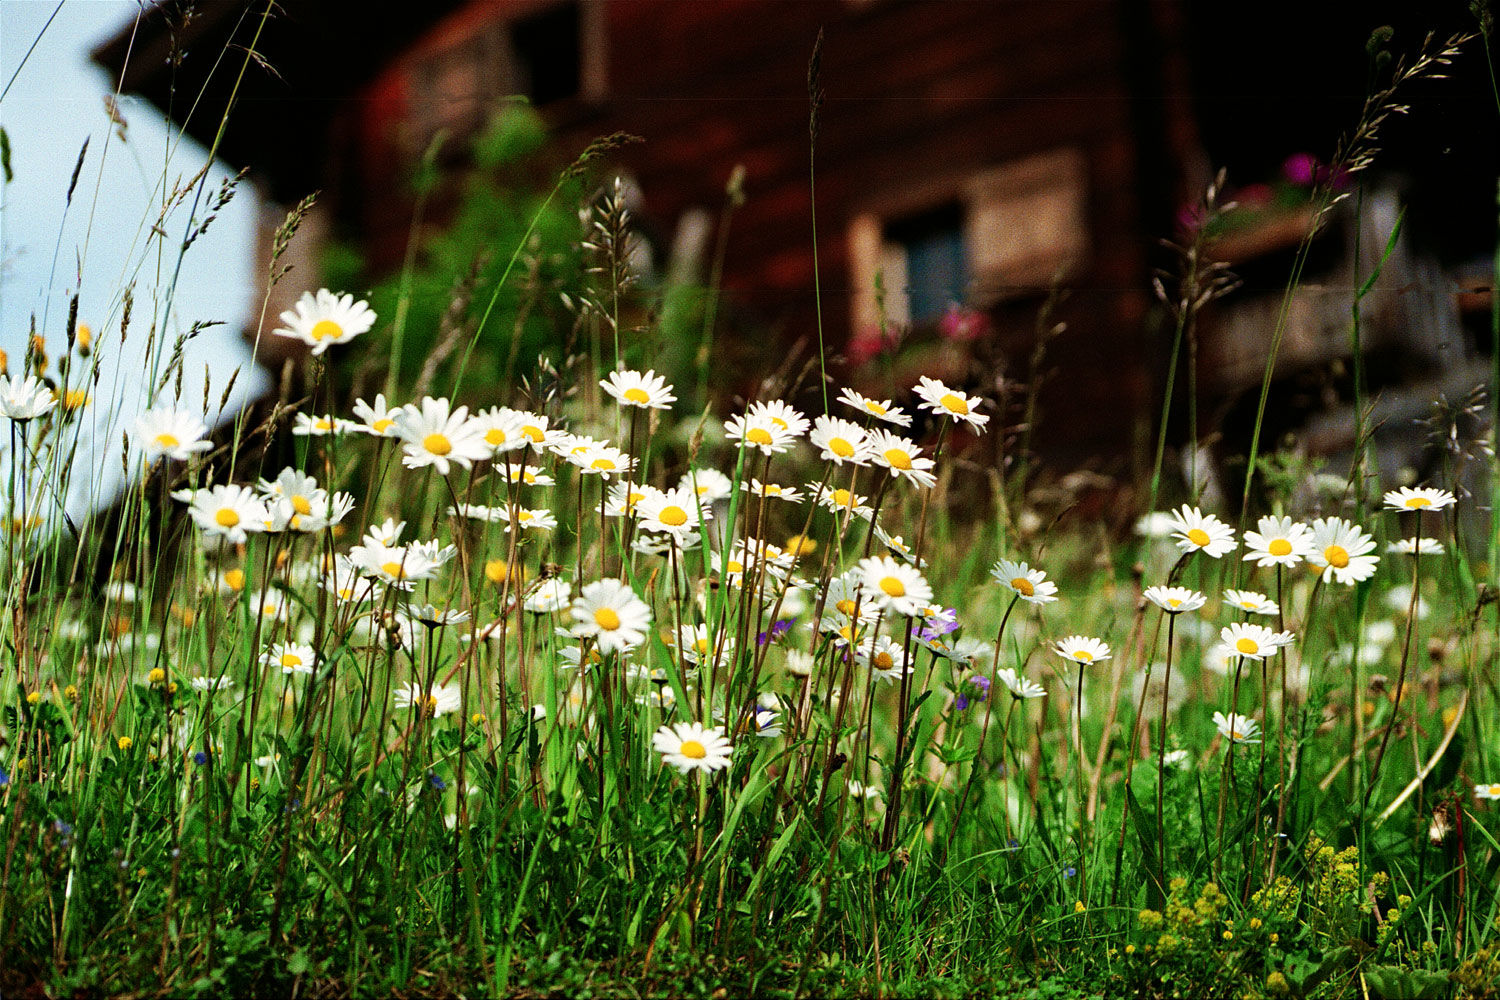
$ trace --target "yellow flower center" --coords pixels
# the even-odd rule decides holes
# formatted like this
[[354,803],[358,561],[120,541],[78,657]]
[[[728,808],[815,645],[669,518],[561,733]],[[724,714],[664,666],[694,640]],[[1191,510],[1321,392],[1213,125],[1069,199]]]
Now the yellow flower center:
[[506,443],[508,439],[506,434],[502,428],[494,427],[486,431],[484,438],[485,442],[493,447],[498,447]]
[[894,661],[891,655],[887,651],[882,651],[876,654],[873,661],[876,669],[882,671],[888,671],[894,668]]
[[706,655],[709,651],[709,646],[707,638],[697,638],[694,643],[694,650],[700,655]]
[[1200,528],[1193,528],[1187,532],[1187,537],[1190,542],[1199,547],[1207,546],[1210,542],[1211,538],[1207,532]]
[[763,428],[756,427],[750,429],[746,435],[746,440],[753,444],[765,446],[772,444],[772,438],[770,433]]
[[622,394],[624,399],[633,403],[644,405],[649,402],[649,397],[646,391],[639,387],[631,387]]
[[403,578],[405,574],[403,564],[392,561],[384,563],[380,567],[384,573],[393,578],[398,580]]
[[905,597],[906,589],[902,581],[898,578],[894,576],[886,576],[879,581],[879,585],[881,590],[890,597],[895,598]]
[[382,418],[375,420],[370,427],[378,433],[383,433],[393,425],[394,421],[389,418]]
[[284,667],[294,667],[299,666],[303,663],[301,657],[293,653],[288,652],[281,655],[280,660],[280,665]]
[[1424,496],[1416,496],[1408,498],[1405,502],[1405,506],[1409,509],[1420,509],[1431,505],[1431,500]]
[[241,590],[245,583],[245,575],[244,571],[238,568],[233,568],[223,573],[223,582],[231,589],[237,591]]
[[777,484],[767,484],[763,486],[763,494],[769,496],[780,496],[783,492],[782,487]]
[[529,438],[532,442],[540,444],[544,442],[544,432],[538,425],[527,425],[522,428],[522,433]]
[[1282,538],[1278,538],[1271,541],[1266,549],[1271,555],[1280,557],[1288,555],[1292,552],[1292,544],[1287,540]]
[[535,516],[531,511],[522,510],[518,512],[517,517],[518,521],[523,523],[532,520]]
[[446,436],[440,433],[433,433],[424,437],[423,442],[424,449],[435,455],[444,456],[452,452],[452,444]]
[[292,505],[297,514],[305,516],[310,515],[312,511],[310,501],[305,497],[301,495],[296,495],[291,500]]
[[962,397],[953,393],[946,393],[941,397],[939,401],[941,405],[951,412],[960,415],[967,415],[970,411],[967,401]]
[[309,332],[311,339],[316,342],[331,338],[336,340],[344,333],[342,328],[338,323],[324,318],[316,323]]
[[1085,663],[1091,663],[1093,659],[1092,654],[1084,650],[1076,650],[1071,653],[1071,657],[1076,660]]
[[727,571],[731,573],[742,573],[744,569],[743,563],[740,560],[730,559],[726,565]]
[[602,471],[612,471],[616,469],[616,463],[608,458],[602,457],[594,460],[591,464],[591,468]]
[[672,527],[678,527],[684,525],[687,521],[687,514],[682,508],[674,505],[670,505],[663,508],[659,515],[659,519],[662,523]]
[[846,507],[851,506],[853,496],[849,490],[841,488],[837,488],[832,492],[831,497],[835,505]]
[[704,746],[701,742],[694,740],[686,740],[681,743],[679,752],[681,756],[696,760],[706,758],[707,752]]
[[835,455],[841,458],[848,458],[854,455],[855,449],[847,440],[841,437],[835,437],[829,441],[829,450]]
[[878,416],[883,416],[888,412],[887,408],[873,401],[866,400],[864,404],[865,408],[871,413]]
[[232,508],[225,507],[216,512],[215,516],[215,520],[217,524],[225,528],[231,528],[235,527],[240,523],[241,519],[240,515]]
[[856,605],[852,599],[846,598],[837,602],[835,606],[838,611],[847,616],[851,616],[855,613]]
[[904,450],[893,448],[885,451],[884,456],[888,464],[894,469],[905,471],[912,469],[912,462],[910,457]]
[[331,419],[325,416],[317,418],[314,422],[315,429],[322,431],[327,431],[331,430],[333,425]]
[[1017,577],[1011,580],[1011,587],[1024,597],[1030,597],[1035,595],[1035,588],[1032,582],[1028,579],[1024,577]]
[[1332,567],[1341,569],[1347,567],[1351,558],[1343,547],[1336,545],[1330,545],[1324,551],[1324,557],[1327,563]]
[[170,449],[179,447],[180,443],[179,439],[173,435],[168,433],[164,433],[156,436],[154,443],[164,448]]
[[616,611],[607,607],[601,607],[594,614],[594,620],[599,627],[607,631],[613,631],[619,628],[621,624],[621,619]]
[[1242,637],[1236,641],[1235,648],[1239,653],[1247,655],[1255,655],[1259,653],[1259,646],[1254,640],[1248,637]]
[[1177,608],[1181,606],[1183,602],[1178,598],[1169,598],[1166,603],[1169,606],[1173,608]]
[[1493,784],[1489,786],[1489,794],[1491,798],[1500,798],[1500,784]]

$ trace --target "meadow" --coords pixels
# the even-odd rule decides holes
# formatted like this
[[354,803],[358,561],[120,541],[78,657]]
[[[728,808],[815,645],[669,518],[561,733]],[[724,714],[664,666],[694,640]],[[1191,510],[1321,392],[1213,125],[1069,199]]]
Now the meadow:
[[[1432,428],[1451,441],[1442,481],[1405,483],[1360,455],[1351,469],[1292,475],[1286,456],[1261,456],[1266,474],[1215,512],[1172,476],[1164,430],[1135,530],[1122,536],[1076,519],[1051,526],[1035,507],[1046,474],[1021,461],[986,474],[953,459],[963,443],[1007,437],[1031,410],[928,377],[865,396],[819,350],[794,378],[761,380],[752,399],[731,398],[704,364],[691,385],[664,376],[662,337],[637,323],[630,214],[603,172],[608,139],[561,173],[579,184],[577,256],[548,352],[529,365],[509,346],[521,307],[500,294],[527,265],[529,228],[487,285],[463,286],[436,331],[412,331],[344,289],[312,288],[261,333],[302,342],[309,356],[267,408],[211,433],[168,338],[133,330],[128,294],[107,329],[38,336],[0,379],[6,450],[0,760],[0,989],[37,995],[838,995],[1478,997],[1500,993],[1500,763],[1493,497],[1468,490],[1479,465],[1495,487],[1493,429]],[[113,509],[82,525],[61,516],[98,354],[126,335],[153,336],[152,406],[118,446],[134,484]],[[1162,296],[1183,347],[1225,276],[1205,263],[1212,220],[1233,210],[1212,192]],[[1359,176],[1395,89],[1375,95],[1329,178]],[[1399,68],[1392,88],[1451,59],[1455,41]],[[419,332],[433,345],[404,375],[386,364]],[[1331,178],[1309,196],[1323,213],[1348,195]],[[380,384],[356,395],[341,372],[364,366]],[[277,256],[295,239],[303,205],[278,234]]]

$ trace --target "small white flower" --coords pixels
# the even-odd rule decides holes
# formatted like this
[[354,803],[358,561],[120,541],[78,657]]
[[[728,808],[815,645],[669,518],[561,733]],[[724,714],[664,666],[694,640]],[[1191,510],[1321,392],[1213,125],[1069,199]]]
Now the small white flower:
[[339,296],[322,288],[315,294],[305,291],[292,310],[282,312],[280,319],[285,326],[273,329],[272,334],[300,340],[312,347],[312,354],[320,355],[331,345],[345,342],[369,330],[377,317],[363,300],[356,302],[351,294]]
[[1184,587],[1153,586],[1144,590],[1144,597],[1167,613],[1174,615],[1199,609],[1205,604],[1207,598],[1203,594]]
[[1261,660],[1274,654],[1278,649],[1291,643],[1294,639],[1293,632],[1275,632],[1262,625],[1251,623],[1235,623],[1221,628],[1220,635],[1221,643],[1233,650],[1236,655],[1253,660]]
[[246,542],[247,532],[263,531],[267,513],[265,506],[248,487],[228,483],[197,491],[192,497],[189,514],[201,530],[209,534],[221,536],[232,545]]
[[1238,610],[1254,614],[1267,615],[1274,615],[1279,613],[1279,607],[1276,602],[1257,592],[1229,589],[1224,592],[1223,598],[1226,603]]
[[1339,583],[1351,586],[1374,575],[1380,558],[1370,554],[1375,547],[1374,539],[1355,525],[1338,517],[1314,520],[1312,537],[1314,550],[1309,559],[1312,565],[1320,569],[1325,577]]
[[837,400],[866,415],[897,426],[910,427],[911,417],[899,408],[891,406],[891,400],[877,400],[865,396],[850,388],[843,388]]
[[628,651],[643,642],[651,620],[650,609],[623,580],[609,578],[587,584],[572,604],[572,615],[576,621],[571,634],[581,638],[593,638],[600,652]]
[[978,396],[971,397],[956,389],[949,388],[941,382],[922,375],[914,391],[922,400],[921,407],[942,416],[946,416],[967,423],[976,430],[982,430],[989,420],[989,416],[977,413],[977,409],[984,401]]
[[1039,698],[1045,696],[1046,692],[1045,688],[1011,668],[1002,668],[996,672],[997,679],[1009,690],[1013,697],[1019,700]]
[[143,451],[147,464],[163,457],[178,461],[187,461],[192,455],[212,450],[212,442],[206,439],[209,429],[202,419],[193,413],[171,409],[154,409],[135,420],[133,436],[137,446]]
[[279,667],[284,675],[300,674],[309,675],[314,673],[316,668],[316,654],[310,645],[293,643],[278,643],[271,646],[262,654],[261,661],[264,665]]
[[366,403],[362,398],[355,401],[353,411],[360,420],[353,425],[353,429],[378,437],[396,437],[395,422],[401,411],[401,407],[393,407],[388,404],[384,395],[378,393],[373,404]]
[[8,375],[0,374],[0,415],[20,423],[46,414],[56,406],[57,399],[51,388],[34,376],[28,376],[23,379],[13,379]]
[[868,434],[864,427],[846,420],[826,415],[820,415],[815,419],[809,441],[820,453],[820,459],[840,465],[847,463],[858,466],[868,465],[872,456]]
[[1066,659],[1086,665],[1098,662],[1109,658],[1111,654],[1110,647],[1099,639],[1080,635],[1073,635],[1057,642],[1052,649],[1056,654]]
[[1221,737],[1239,744],[1257,744],[1261,743],[1259,726],[1254,720],[1236,713],[1225,714],[1220,712],[1215,712],[1212,717]]
[[1172,533],[1180,550],[1184,552],[1202,551],[1213,558],[1219,558],[1233,549],[1235,544],[1233,530],[1213,515],[1203,515],[1198,508],[1184,505],[1172,514],[1174,525]]
[[1491,784],[1479,784],[1474,786],[1474,793],[1476,798],[1482,800],[1500,800],[1500,783],[1495,783]]
[[[1412,555],[1418,553],[1418,538],[1405,538],[1389,543],[1387,549],[1389,553]],[[1420,555],[1440,555],[1444,553],[1445,548],[1442,542],[1435,538],[1424,536],[1420,538]]]
[[1384,493],[1384,501],[1388,509],[1403,510],[1440,510],[1455,503],[1455,495],[1449,491],[1430,488],[1404,488]]
[[523,606],[526,611],[541,614],[556,613],[571,604],[571,590],[568,582],[558,577],[550,577],[539,581],[530,588],[523,601]]
[[1029,603],[1042,604],[1057,601],[1057,585],[1047,580],[1044,571],[1030,568],[1027,563],[1000,560],[990,569],[990,574],[993,579]]
[[729,497],[732,490],[732,480],[722,472],[713,468],[694,468],[683,474],[678,483],[678,487],[691,489],[698,497],[701,504],[708,505],[715,501]]
[[651,369],[643,374],[636,371],[614,371],[605,379],[600,382],[601,387],[622,406],[632,406],[638,408],[668,410],[676,399],[671,386],[667,385],[664,377],[658,375]]
[[1257,531],[1246,531],[1245,542],[1248,550],[1242,558],[1246,561],[1255,561],[1259,567],[1282,566],[1294,566],[1314,553],[1312,533],[1308,527],[1287,517],[1262,516],[1257,523]]
[[861,582],[866,592],[883,606],[896,613],[909,616],[918,614],[920,606],[930,603],[933,595],[931,587],[918,570],[886,556],[866,558],[860,561]]
[[408,683],[397,689],[394,695],[396,708],[414,708],[425,718],[436,718],[459,710],[462,706],[462,693],[458,685],[443,685],[435,684],[425,689],[417,683]]
[[673,766],[682,774],[695,770],[717,771],[729,766],[732,748],[721,729],[705,727],[696,722],[680,722],[670,725],[663,725],[653,736],[653,748],[662,755],[664,763]]
[[447,476],[453,463],[469,469],[473,462],[489,458],[493,451],[484,441],[480,428],[469,420],[467,406],[451,409],[448,399],[425,397],[419,407],[411,405],[404,407],[396,421],[396,432],[403,442],[402,466],[414,469],[432,465],[440,475]]

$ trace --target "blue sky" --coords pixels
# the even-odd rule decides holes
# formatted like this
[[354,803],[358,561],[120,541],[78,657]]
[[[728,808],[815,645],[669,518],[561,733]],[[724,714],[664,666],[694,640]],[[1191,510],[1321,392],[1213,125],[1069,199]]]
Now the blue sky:
[[[100,374],[86,437],[113,444],[90,456],[96,479],[86,491],[111,496],[120,480],[119,434],[145,406],[146,340],[152,324],[166,332],[166,344],[197,321],[222,320],[223,330],[202,335],[187,347],[181,407],[202,409],[206,363],[212,410],[235,368],[242,368],[226,417],[251,393],[265,388],[267,377],[253,366],[239,333],[260,310],[252,252],[257,206],[247,183],[184,257],[174,287],[172,279],[189,214],[184,206],[165,216],[165,241],[152,233],[171,190],[190,181],[205,162],[206,150],[172,131],[151,104],[126,96],[119,105],[127,126],[123,140],[107,115],[103,98],[113,89],[105,71],[89,62],[88,51],[136,18],[141,5],[127,0],[0,0],[0,87],[11,84],[0,102],[0,121],[9,136],[14,179],[0,190],[0,342],[16,371],[33,315],[55,358],[65,346],[68,295],[80,294],[79,318],[95,331]],[[134,284],[134,309],[128,337],[122,346],[119,333],[124,288]],[[69,206],[66,192],[84,140],[89,147]],[[203,199],[211,197],[228,172],[217,164],[209,173]],[[70,508],[87,502],[83,495],[71,499]]]

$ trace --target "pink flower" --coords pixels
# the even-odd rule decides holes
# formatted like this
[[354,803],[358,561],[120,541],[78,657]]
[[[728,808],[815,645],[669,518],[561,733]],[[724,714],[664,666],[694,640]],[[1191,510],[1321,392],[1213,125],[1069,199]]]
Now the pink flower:
[[846,344],[845,354],[850,364],[859,365],[872,360],[884,353],[889,345],[889,339],[884,337],[878,327],[868,326],[856,332]]
[[1298,153],[1290,156],[1284,161],[1282,168],[1283,177],[1290,183],[1300,186],[1310,186],[1318,177],[1320,166],[1316,158],[1308,153]]
[[987,333],[989,328],[989,317],[982,311],[953,304],[948,307],[939,323],[939,334],[946,340],[962,343],[972,342],[979,339]]

